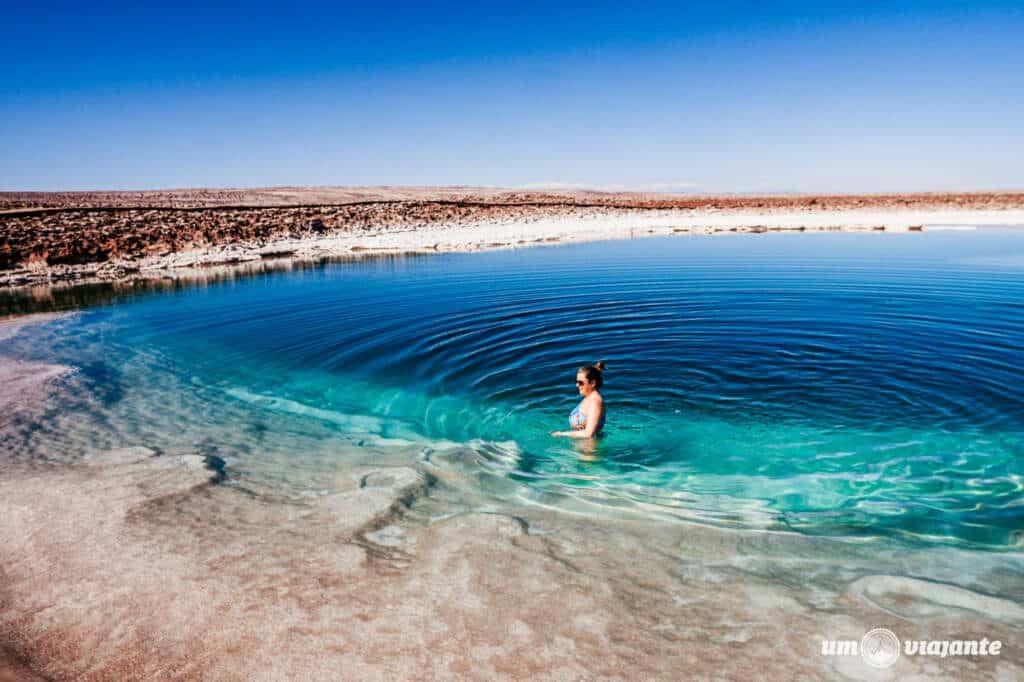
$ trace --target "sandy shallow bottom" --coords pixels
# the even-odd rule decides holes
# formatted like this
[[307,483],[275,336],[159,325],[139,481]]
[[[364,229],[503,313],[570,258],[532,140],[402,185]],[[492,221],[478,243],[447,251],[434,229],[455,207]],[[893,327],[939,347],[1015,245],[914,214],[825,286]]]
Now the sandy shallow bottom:
[[[1024,609],[1015,598],[1024,586],[1019,555],[975,552],[952,548],[909,549],[894,543],[850,542],[786,533],[716,528],[647,518],[641,509],[589,509],[586,503],[534,491],[481,466],[458,444],[352,449],[332,470],[318,465],[316,495],[287,494],[280,471],[267,464],[236,471],[214,456],[158,452],[143,442],[77,456],[28,457],[32,426],[40,415],[60,409],[71,368],[18,366],[0,358],[0,370],[19,379],[0,428],[0,676],[34,674],[57,679],[332,679],[1021,679],[1024,675]],[[873,627],[887,627],[904,639],[1000,639],[1000,656],[960,658],[902,657],[890,669],[871,669],[856,656],[822,656],[822,639],[856,640]],[[3,333],[14,334],[19,323],[6,323]]]

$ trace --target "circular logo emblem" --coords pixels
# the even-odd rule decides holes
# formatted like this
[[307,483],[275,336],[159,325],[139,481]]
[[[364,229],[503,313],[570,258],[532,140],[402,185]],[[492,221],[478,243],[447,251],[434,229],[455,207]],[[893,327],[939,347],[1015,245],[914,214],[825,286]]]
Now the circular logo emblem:
[[884,628],[877,628],[871,630],[864,635],[860,643],[860,653],[863,660],[866,664],[876,668],[885,668],[890,666],[900,657],[900,641],[892,631]]

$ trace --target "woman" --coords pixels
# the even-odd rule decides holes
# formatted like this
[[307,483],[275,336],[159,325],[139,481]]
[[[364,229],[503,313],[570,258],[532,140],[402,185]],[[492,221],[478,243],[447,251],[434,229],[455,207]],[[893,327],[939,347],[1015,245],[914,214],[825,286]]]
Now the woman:
[[605,362],[598,362],[579,369],[576,376],[576,384],[579,392],[583,399],[570,415],[570,424],[574,430],[552,432],[552,436],[561,436],[573,438],[592,438],[600,432],[605,423],[605,407],[599,390],[603,384],[603,372],[606,367]]

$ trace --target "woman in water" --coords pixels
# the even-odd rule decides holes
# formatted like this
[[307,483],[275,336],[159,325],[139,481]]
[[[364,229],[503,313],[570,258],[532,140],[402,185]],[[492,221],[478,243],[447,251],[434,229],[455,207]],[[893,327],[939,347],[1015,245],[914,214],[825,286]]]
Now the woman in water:
[[599,390],[603,384],[603,372],[606,367],[605,362],[598,362],[579,369],[576,376],[576,384],[579,392],[583,399],[570,415],[570,424],[574,430],[552,432],[552,436],[563,436],[573,438],[592,438],[600,432],[605,422],[605,407]]

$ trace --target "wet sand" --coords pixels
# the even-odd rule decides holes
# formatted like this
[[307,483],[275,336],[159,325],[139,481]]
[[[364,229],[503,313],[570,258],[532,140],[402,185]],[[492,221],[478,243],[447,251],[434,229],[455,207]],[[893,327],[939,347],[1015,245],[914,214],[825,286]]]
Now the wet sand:
[[[277,471],[234,471],[214,457],[156,452],[142,442],[91,451],[85,458],[55,449],[49,459],[28,458],[21,439],[36,413],[62,409],[63,385],[76,375],[41,366],[18,369],[23,379],[3,430],[0,476],[0,646],[0,668],[56,679],[571,679],[1019,679],[1024,673],[1020,561],[1015,555],[944,548],[925,549],[659,520],[640,507],[609,514],[607,508],[528,489],[477,463],[463,446],[446,442],[354,451],[320,474],[322,491],[312,496],[286,495],[277,484]],[[821,639],[857,639],[874,627],[888,627],[904,639],[1000,639],[1005,645],[1000,656],[964,658],[902,657],[892,668],[875,671],[855,657],[821,656]],[[16,334],[20,324],[46,322],[38,317],[4,324],[3,334]]]
[[256,262],[267,259],[305,260],[329,257],[464,251],[658,235],[780,231],[784,230],[825,231],[837,230],[906,231],[941,225],[1024,225],[1024,192],[958,194],[721,196],[572,192],[527,192],[473,188],[278,188],[262,190],[186,190],[143,192],[39,193],[0,193],[0,288],[27,287],[63,282],[126,281],[157,278],[179,269]]

